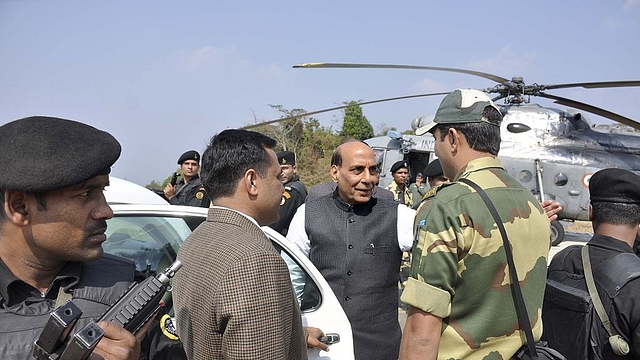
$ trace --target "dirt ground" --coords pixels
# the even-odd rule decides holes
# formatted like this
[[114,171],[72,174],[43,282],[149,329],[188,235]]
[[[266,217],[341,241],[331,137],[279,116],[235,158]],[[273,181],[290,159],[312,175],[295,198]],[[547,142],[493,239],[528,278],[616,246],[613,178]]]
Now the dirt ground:
[[576,221],[572,223],[565,223],[565,231],[568,232],[579,232],[592,233],[593,231],[592,227],[591,222],[587,221]]

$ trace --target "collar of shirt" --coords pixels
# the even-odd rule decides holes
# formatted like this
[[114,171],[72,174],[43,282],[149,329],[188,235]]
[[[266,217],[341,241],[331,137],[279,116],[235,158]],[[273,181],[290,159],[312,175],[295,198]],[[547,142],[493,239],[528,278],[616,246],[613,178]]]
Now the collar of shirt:
[[211,206],[210,209],[216,209],[214,208],[220,209],[224,209],[232,211],[237,213],[245,217],[255,224],[256,224],[256,226],[260,227],[260,226],[255,219],[248,215],[241,212],[237,210],[225,207],[219,206]]
[[594,247],[601,248],[622,253],[634,253],[632,248],[625,242],[621,240],[611,237],[603,235],[598,234],[594,234],[591,240],[589,240],[588,245]]
[[365,203],[352,205],[345,202],[339,197],[337,187],[333,194],[333,198],[335,205],[336,203],[337,208],[345,212],[349,212],[351,211],[359,215],[365,215],[371,212],[372,207],[377,203],[377,198],[371,197],[369,201]]
[[[67,262],[66,264],[50,285],[46,293],[43,294],[37,289],[16,277],[0,258],[0,295],[4,300],[7,307],[22,302],[30,297],[45,298],[56,298],[59,286],[63,286],[66,292],[78,283],[81,274],[82,264],[78,262]],[[55,294],[51,293],[55,290]]]
[[503,165],[497,157],[490,156],[486,156],[470,161],[467,165],[463,167],[455,177],[452,181],[456,181],[460,178],[464,178],[468,177],[470,173],[476,172],[482,170],[490,168],[498,168],[504,170]]

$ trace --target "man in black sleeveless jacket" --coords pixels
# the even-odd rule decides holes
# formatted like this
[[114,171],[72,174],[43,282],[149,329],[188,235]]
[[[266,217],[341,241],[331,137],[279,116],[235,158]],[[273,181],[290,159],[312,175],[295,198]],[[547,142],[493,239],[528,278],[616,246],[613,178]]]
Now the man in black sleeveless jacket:
[[[120,155],[121,147],[117,140],[109,134],[82,123],[51,117],[29,117],[0,126],[0,138],[3,142],[3,149],[0,153],[0,269],[0,359],[32,359],[34,341],[38,338],[52,311],[70,299],[81,309],[82,315],[73,329],[74,333],[91,321],[95,321],[128,290],[130,284],[137,279],[134,263],[126,259],[104,254],[101,245],[105,240],[106,220],[114,216],[102,193],[109,182],[110,168]],[[105,334],[92,353],[106,359],[185,358],[180,342],[163,337],[157,322],[149,322],[149,333],[142,330],[136,336],[110,322],[99,322]]]
[[375,155],[369,146],[359,141],[351,141],[338,146],[332,158],[331,176],[338,186],[334,192],[311,200],[299,207],[291,223],[287,238],[295,243],[311,260],[328,282],[343,308],[352,326],[356,360],[396,359],[399,352],[401,330],[398,321],[398,283],[402,253],[412,246],[412,228],[415,211],[406,206],[393,201],[372,197],[372,192],[379,179],[379,175]]
[[[582,359],[640,359],[640,303],[638,295],[640,291],[640,259],[634,253],[634,247],[640,224],[640,176],[626,170],[618,169],[605,169],[593,174],[589,184],[591,202],[590,215],[593,224],[594,236],[587,244],[594,280],[599,297],[615,331],[627,341],[630,350],[627,356],[615,356],[608,341],[609,337],[597,315],[590,333],[597,336],[579,350],[576,344],[564,354],[570,360],[572,354],[584,350]],[[571,246],[555,255],[548,269],[548,279],[586,291],[587,287],[584,275],[584,267],[581,255],[581,246]],[[567,327],[571,319],[560,316],[545,317],[545,307],[543,307],[544,336],[553,348],[560,349],[565,342],[548,335],[558,333],[564,338],[571,339],[579,336],[580,329],[575,326]],[[570,316],[566,311],[563,315]]]

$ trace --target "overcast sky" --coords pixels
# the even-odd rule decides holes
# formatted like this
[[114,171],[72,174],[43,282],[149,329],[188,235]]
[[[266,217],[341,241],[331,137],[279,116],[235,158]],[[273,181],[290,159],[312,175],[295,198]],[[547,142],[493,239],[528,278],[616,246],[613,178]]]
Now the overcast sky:
[[[489,80],[461,74],[416,70],[336,69],[292,69],[292,65],[308,62],[345,62],[403,64],[466,68],[506,77],[523,76],[526,83],[551,84],[593,81],[640,80],[640,0],[556,1],[413,1],[306,1],[118,1],[0,0],[0,124],[31,115],[49,115],[81,121],[112,133],[123,145],[122,155],[111,174],[146,186],[151,180],[163,181],[177,166],[176,161],[183,152],[192,149],[202,151],[210,137],[221,130],[280,117],[268,104],[311,111],[339,105],[346,100],[368,100],[427,92],[450,91],[459,87],[486,88],[495,85]],[[617,89],[561,89],[549,93],[589,103],[640,121],[640,88]],[[434,115],[440,98],[409,100],[365,106],[364,112],[376,130],[385,125],[408,130],[413,117]],[[340,112],[317,115],[323,125],[338,128]],[[605,122],[601,118],[587,115],[593,122]],[[551,103],[542,99],[534,99],[545,106]]]

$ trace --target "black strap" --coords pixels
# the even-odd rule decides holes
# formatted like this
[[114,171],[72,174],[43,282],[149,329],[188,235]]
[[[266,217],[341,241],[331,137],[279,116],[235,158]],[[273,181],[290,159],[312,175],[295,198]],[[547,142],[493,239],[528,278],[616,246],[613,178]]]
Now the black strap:
[[462,178],[457,180],[468,185],[475,190],[485,203],[494,219],[499,230],[502,238],[505,251],[511,279],[511,283],[510,287],[516,307],[516,311],[520,328],[525,332],[527,343],[530,353],[533,358],[537,358],[537,353],[535,348],[533,335],[518,278],[511,247],[505,230],[503,224],[495,207],[484,190],[474,182],[466,178]]

